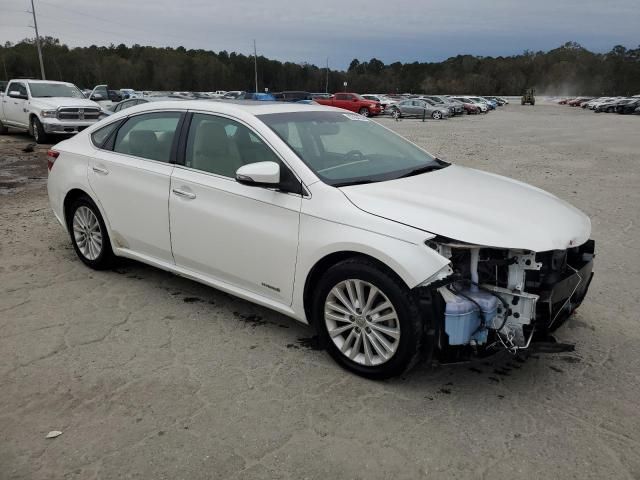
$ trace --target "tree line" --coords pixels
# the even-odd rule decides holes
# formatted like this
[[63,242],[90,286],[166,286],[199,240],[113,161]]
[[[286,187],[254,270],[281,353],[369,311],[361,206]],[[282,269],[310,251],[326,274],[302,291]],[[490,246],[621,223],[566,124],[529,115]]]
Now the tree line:
[[[536,88],[538,94],[563,95],[631,95],[640,93],[640,46],[632,50],[618,44],[608,53],[594,53],[573,41],[545,53],[526,51],[520,55],[493,57],[459,55],[441,62],[385,63],[375,58],[365,61],[354,59],[346,71],[330,70],[306,63],[283,62],[258,56],[259,90],[266,88],[270,91],[301,90],[312,92],[342,91],[347,81],[347,90],[360,92],[456,94],[473,93],[483,95],[519,95],[524,88]],[[55,38],[44,37],[42,44],[47,79],[69,81],[83,88],[105,83],[115,88],[132,88],[141,90],[186,91],[238,90],[254,91],[254,57],[234,52],[133,45],[90,46],[70,48]],[[0,47],[1,74],[6,78],[39,78],[39,66],[34,39],[25,39],[15,44],[8,42]]]

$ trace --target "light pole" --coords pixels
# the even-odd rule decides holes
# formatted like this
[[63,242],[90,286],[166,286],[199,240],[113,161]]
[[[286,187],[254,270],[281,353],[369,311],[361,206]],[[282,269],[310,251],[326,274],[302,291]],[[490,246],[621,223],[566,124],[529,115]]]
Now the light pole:
[[328,93],[329,75],[329,59],[327,56],[326,63],[326,72],[325,89],[325,93]]
[[254,38],[254,58],[255,78],[255,92],[258,93],[258,79],[257,60],[257,55],[256,42]]
[[37,48],[42,80],[46,79],[41,48],[40,39],[37,24],[36,14],[33,0],[31,0],[32,11],[30,12],[33,14],[34,26],[36,37],[36,44]]

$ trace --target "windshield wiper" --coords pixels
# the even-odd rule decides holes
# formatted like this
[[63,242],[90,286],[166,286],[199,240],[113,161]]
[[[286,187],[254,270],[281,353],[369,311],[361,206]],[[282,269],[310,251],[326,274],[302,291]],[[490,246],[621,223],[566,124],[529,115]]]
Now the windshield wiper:
[[374,180],[364,179],[363,180],[359,180],[347,181],[339,183],[333,184],[333,186],[337,187],[341,187],[348,186],[365,184],[374,183]]
[[404,178],[413,176],[429,172],[436,170],[442,169],[444,167],[441,165],[427,165],[429,166],[425,166],[414,169],[396,178]]

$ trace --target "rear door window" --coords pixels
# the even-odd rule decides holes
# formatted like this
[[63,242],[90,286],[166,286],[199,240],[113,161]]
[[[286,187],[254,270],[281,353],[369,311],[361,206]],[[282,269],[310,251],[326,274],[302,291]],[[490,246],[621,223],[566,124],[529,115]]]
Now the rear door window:
[[137,115],[128,119],[119,130],[116,136],[113,151],[156,161],[170,162],[172,147],[176,134],[176,130],[182,114],[178,112],[158,112],[146,114]]

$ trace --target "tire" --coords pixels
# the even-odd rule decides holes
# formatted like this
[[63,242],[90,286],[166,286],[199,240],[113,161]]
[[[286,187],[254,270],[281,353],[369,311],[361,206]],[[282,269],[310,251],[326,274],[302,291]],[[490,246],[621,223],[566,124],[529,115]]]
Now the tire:
[[0,133],[1,135],[5,135],[8,134],[9,130],[8,127],[7,127],[0,122]]
[[[417,299],[401,280],[383,267],[363,257],[355,257],[336,264],[325,273],[316,286],[313,301],[312,319],[318,331],[321,343],[340,366],[358,375],[372,379],[384,379],[402,374],[416,364],[420,357],[425,332],[424,323],[421,317]],[[369,316],[366,309],[353,311],[367,302],[374,288],[378,290],[368,311],[374,312]],[[358,296],[356,285],[359,281],[361,302],[351,302],[347,286],[351,281],[352,295]],[[335,292],[340,292],[347,303],[343,303]],[[380,317],[391,317],[381,322]],[[355,315],[346,316],[352,310]],[[334,330],[342,328],[337,335]],[[379,328],[385,329],[384,334]]]
[[[99,210],[93,201],[88,196],[81,196],[73,202],[68,211],[67,220],[67,226],[74,249],[80,260],[88,266],[96,270],[102,270],[110,268],[116,259],[111,247],[109,235]],[[93,238],[87,238],[88,233]]]
[[607,107],[606,113],[612,113],[613,111],[613,107],[609,107],[608,109]]
[[43,144],[48,143],[48,136],[45,131],[41,123],[37,117],[33,116],[30,122],[30,134],[38,144]]
[[358,113],[363,116],[365,117],[369,117],[370,113],[368,109],[369,108],[364,107],[360,109]]
[[401,118],[401,113],[399,109],[395,108],[393,108],[391,112],[391,116],[395,119],[397,120]]
[[431,116],[432,118],[433,119],[438,120],[442,119],[443,116],[441,112],[436,110],[436,111],[433,112]]

